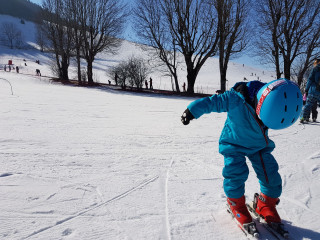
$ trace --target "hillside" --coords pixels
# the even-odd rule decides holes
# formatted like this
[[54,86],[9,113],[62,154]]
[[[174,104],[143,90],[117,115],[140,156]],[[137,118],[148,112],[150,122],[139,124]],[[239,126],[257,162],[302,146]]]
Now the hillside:
[[[0,46],[0,65],[7,64],[9,59],[13,59],[14,64],[21,67],[21,73],[35,74],[35,69],[39,68],[44,76],[53,76],[50,66],[52,63],[52,55],[45,53],[41,53],[38,49],[35,39],[36,29],[35,23],[27,21],[22,25],[19,19],[4,15],[0,15],[0,23],[6,21],[13,21],[21,31],[26,44],[33,49],[24,49],[23,51],[16,49],[12,50],[4,46]],[[150,63],[155,61],[149,57],[147,52],[143,52],[139,44],[124,40],[121,47],[116,55],[105,53],[98,54],[94,63],[94,80],[97,82],[106,83],[110,80],[114,83],[107,74],[108,69],[122,61],[126,60],[132,56],[140,56]],[[227,86],[228,89],[233,86],[236,81],[248,81],[258,79],[267,82],[273,80],[273,72],[248,66],[240,63],[230,62],[228,67],[227,78],[228,79]],[[217,58],[209,58],[202,68],[198,76],[195,86],[196,93],[214,94],[216,90],[220,89],[219,63]],[[157,63],[150,65],[151,72],[149,76],[153,78],[155,88],[167,90],[172,90],[172,85],[171,80],[164,68],[159,68]],[[179,68],[179,82],[180,88],[186,80],[186,68],[182,63]],[[71,62],[69,78],[76,78],[76,68],[75,61]],[[84,60],[81,67],[85,70],[86,66]],[[41,65],[35,64],[36,59],[40,61]],[[25,60],[30,63],[25,66]],[[184,61],[181,55],[179,60]]]
[[36,22],[38,21],[38,15],[41,9],[42,8],[38,5],[33,3],[28,0],[0,0],[0,14],[13,16],[18,18],[21,19]]
[[[228,240],[232,239],[243,240],[247,238],[232,221],[225,208],[226,198],[223,192],[223,180],[222,176],[223,158],[218,151],[219,136],[227,113],[213,113],[194,120],[187,126],[181,125],[180,116],[192,99],[172,97],[150,94],[124,93],[110,89],[70,87],[52,82],[47,78],[0,71],[0,193],[0,239],[11,240],[25,239],[102,240],[136,239],[143,240],[163,239],[170,240]],[[290,235],[291,240],[320,239],[320,197],[319,180],[320,176],[319,123],[302,125],[297,122],[291,127],[283,130],[269,131],[270,138],[275,141],[277,147],[273,153],[279,164],[279,170],[283,180],[283,191],[277,208]],[[250,175],[246,183],[247,202],[251,200],[255,192],[259,192],[259,185],[256,176],[249,162]],[[261,233],[260,240],[274,240],[273,236],[258,226]],[[9,83],[2,79],[9,81],[13,91],[12,95]]]
[[[0,232],[0,239],[9,240],[92,240],[153,240],[157,239],[172,240],[243,240],[248,239],[233,222],[225,207],[226,197],[223,191],[222,171],[224,163],[223,156],[219,154],[218,142],[227,114],[223,113],[213,113],[192,121],[188,126],[181,125],[180,116],[190,102],[198,98],[157,95],[159,94],[122,92],[109,88],[96,87],[84,88],[61,84],[51,80],[51,56],[40,52],[34,40],[35,24],[28,21],[23,25],[19,23],[19,19],[0,14],[0,22],[6,20],[14,21],[21,30],[30,48],[12,50],[0,45]],[[292,240],[320,240],[320,190],[319,186],[320,172],[320,147],[319,122],[304,125],[297,123],[284,130],[269,130],[269,137],[277,144],[273,154],[277,160],[283,183],[283,191],[277,209]],[[105,53],[99,55],[94,64],[95,80],[101,82],[110,80],[106,73],[109,68],[133,55],[149,60],[147,54],[141,50],[141,46],[125,40],[117,55]],[[273,79],[271,72],[231,62],[228,71],[228,89],[237,81],[258,79],[269,81]],[[213,94],[219,87],[218,59],[210,58],[202,69],[196,84],[196,90]],[[251,164],[247,161],[250,174],[246,184],[246,198],[249,203],[255,192],[259,192],[259,184]],[[154,80],[154,88],[171,90],[171,80],[155,67],[150,75]],[[3,67],[11,59],[14,65],[20,67],[20,73],[3,71]],[[274,240],[274,236],[258,225],[261,235],[260,240]],[[181,66],[180,77],[181,85],[185,80],[185,69]],[[72,62],[70,76],[75,76],[75,66]],[[42,76],[35,76],[35,69],[41,69]]]

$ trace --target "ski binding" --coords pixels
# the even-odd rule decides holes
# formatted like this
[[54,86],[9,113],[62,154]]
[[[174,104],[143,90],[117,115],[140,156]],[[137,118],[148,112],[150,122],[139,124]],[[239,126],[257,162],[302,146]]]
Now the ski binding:
[[227,203],[227,212],[231,215],[233,219],[237,224],[239,227],[247,237],[253,237],[257,239],[258,237],[259,239],[259,233],[256,227],[255,222],[251,222],[246,224],[241,225],[239,221],[236,219],[231,210],[229,205]]
[[249,204],[246,204],[250,214],[256,220],[268,231],[275,237],[280,240],[281,238],[277,235],[279,235],[283,238],[288,239],[289,237],[289,232],[284,228],[284,224],[280,223],[268,223],[264,220],[263,216],[260,216],[255,210],[254,206],[254,202],[253,202]]

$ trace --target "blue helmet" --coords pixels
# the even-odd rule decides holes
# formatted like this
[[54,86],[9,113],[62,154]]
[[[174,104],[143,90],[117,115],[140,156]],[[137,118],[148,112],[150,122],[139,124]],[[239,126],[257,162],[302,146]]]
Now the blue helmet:
[[286,128],[290,126],[299,118],[302,108],[302,95],[300,90],[297,84],[291,81],[284,78],[282,78],[270,82],[266,84],[261,88],[257,94],[257,99],[258,103],[256,108],[256,112],[259,117],[264,124],[269,128],[274,129],[282,129]]

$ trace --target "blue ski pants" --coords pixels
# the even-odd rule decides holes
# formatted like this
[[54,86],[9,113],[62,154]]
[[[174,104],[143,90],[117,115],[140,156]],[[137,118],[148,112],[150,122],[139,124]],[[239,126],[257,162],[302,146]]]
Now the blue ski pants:
[[307,98],[306,104],[303,109],[301,114],[304,119],[309,119],[311,110],[315,104],[315,107],[317,107],[317,102],[320,102],[320,92],[316,91],[318,92],[312,93],[314,94],[309,94]]
[[267,147],[255,153],[250,155],[245,155],[244,153],[240,153],[229,155],[224,155],[224,165],[223,172],[224,182],[223,184],[226,195],[230,198],[239,198],[243,196],[245,192],[245,182],[248,178],[249,170],[246,161],[246,156],[247,156],[250,161],[259,181],[260,185],[260,191],[266,195],[273,198],[277,198],[281,195],[282,189],[282,182],[280,174],[278,172],[279,167],[275,159],[271,153],[274,147]]

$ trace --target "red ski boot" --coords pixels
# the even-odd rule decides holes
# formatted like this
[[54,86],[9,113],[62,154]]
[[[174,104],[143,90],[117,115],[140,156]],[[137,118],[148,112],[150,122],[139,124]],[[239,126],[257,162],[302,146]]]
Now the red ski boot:
[[264,219],[268,224],[275,223],[281,223],[281,219],[276,209],[276,205],[280,202],[279,198],[273,198],[269,197],[262,193],[260,195],[256,194],[255,196],[254,203],[254,207],[257,213],[264,218]]
[[255,222],[253,222],[252,218],[249,212],[245,203],[245,196],[240,197],[242,198],[227,198],[227,200],[228,212],[232,215],[234,220],[236,221],[238,225],[247,236],[249,234],[257,239],[259,237],[259,233],[256,227]]
[[227,201],[230,209],[235,218],[242,226],[245,224],[250,223],[253,221],[251,216],[246,206],[245,201],[245,196],[240,197],[242,198],[227,198]]

